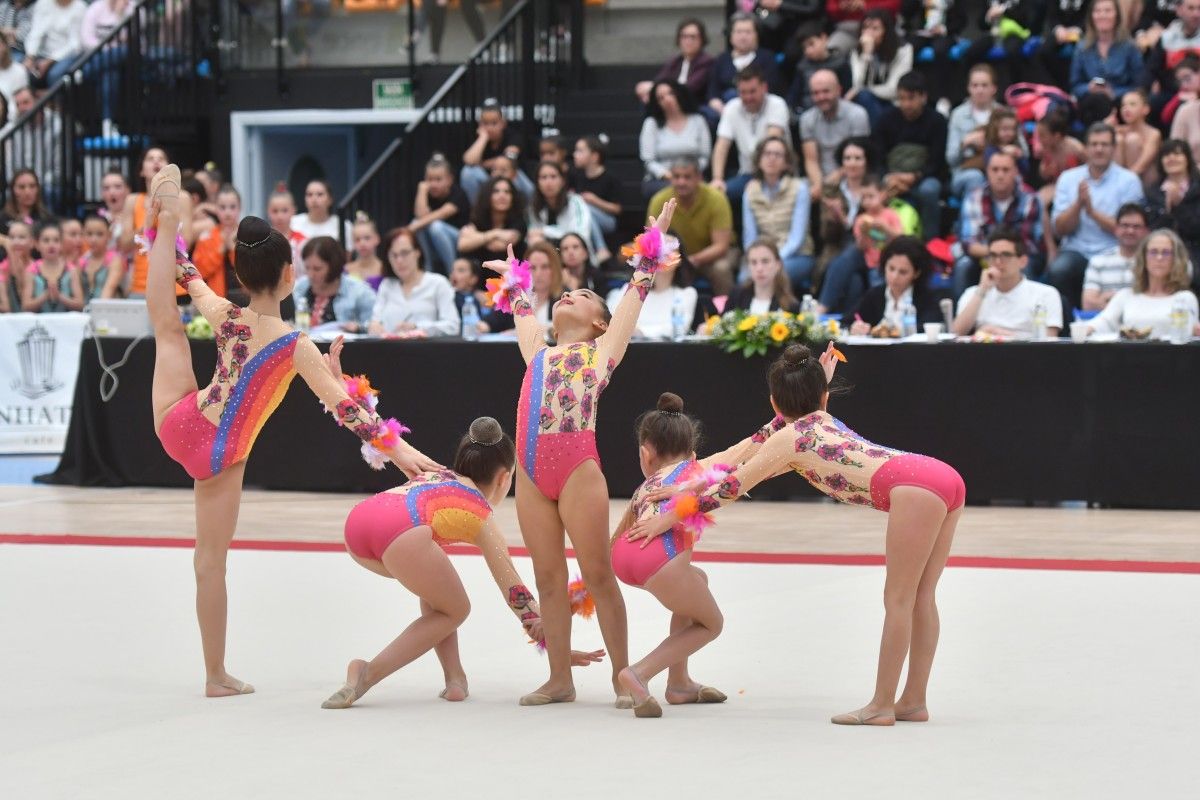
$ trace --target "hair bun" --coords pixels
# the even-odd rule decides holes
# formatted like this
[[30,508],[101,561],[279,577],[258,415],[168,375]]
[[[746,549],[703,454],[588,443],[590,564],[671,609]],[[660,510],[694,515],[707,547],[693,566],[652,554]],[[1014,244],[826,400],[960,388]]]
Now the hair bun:
[[255,216],[246,216],[239,224],[237,232],[237,240],[248,246],[263,242],[270,234],[273,229],[267,221]]
[[472,443],[485,446],[492,446],[497,444],[504,438],[504,432],[502,426],[494,417],[485,416],[474,419],[469,428],[468,435]]
[[676,394],[669,392],[663,392],[659,398],[656,407],[657,411],[673,413],[681,413],[684,408],[684,402],[682,398]]
[[787,347],[782,354],[781,358],[785,365],[790,368],[797,368],[804,364],[811,355],[811,351],[806,346],[798,344],[794,344]]

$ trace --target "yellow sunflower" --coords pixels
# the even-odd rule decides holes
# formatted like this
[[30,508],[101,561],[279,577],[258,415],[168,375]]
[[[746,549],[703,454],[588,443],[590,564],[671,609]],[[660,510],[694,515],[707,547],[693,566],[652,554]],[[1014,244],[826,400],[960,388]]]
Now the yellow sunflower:
[[740,322],[737,329],[741,332],[745,332],[750,330],[756,326],[759,320],[758,315],[749,315]]
[[784,322],[780,321],[775,323],[770,330],[770,337],[776,342],[780,343],[787,339],[790,333],[788,325]]

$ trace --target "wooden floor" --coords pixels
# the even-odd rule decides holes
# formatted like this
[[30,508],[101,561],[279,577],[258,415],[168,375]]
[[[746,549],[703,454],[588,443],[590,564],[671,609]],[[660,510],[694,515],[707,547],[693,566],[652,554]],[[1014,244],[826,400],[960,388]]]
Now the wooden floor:
[[[1093,559],[1180,562],[1200,562],[1200,512],[1105,510],[1078,508],[968,507],[963,515],[952,554],[1009,558]],[[86,489],[69,487],[1,486],[0,491],[0,533],[167,538],[193,536],[191,490],[168,489]],[[700,550],[743,553],[833,554],[882,554],[885,516],[877,512],[828,502],[771,503],[750,501],[719,512],[718,525],[705,534]],[[340,542],[343,522],[360,495],[252,491],[244,495],[237,537],[245,539],[300,542]],[[507,499],[497,512],[499,523],[512,544],[521,545],[513,499]],[[609,523],[614,524],[624,509],[623,502],[612,502]]]

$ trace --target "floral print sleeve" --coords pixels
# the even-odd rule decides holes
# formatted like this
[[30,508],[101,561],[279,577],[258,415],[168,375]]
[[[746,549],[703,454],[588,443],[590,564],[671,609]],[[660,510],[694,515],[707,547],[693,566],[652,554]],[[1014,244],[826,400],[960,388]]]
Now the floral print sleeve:
[[387,433],[385,421],[378,415],[353,400],[346,391],[345,384],[330,373],[319,350],[308,337],[301,335],[294,357],[296,370],[327,409],[332,409],[339,425],[348,428],[366,444],[381,440]]
[[733,502],[762,482],[788,469],[793,453],[790,437],[783,435],[770,437],[752,457],[728,473],[722,481],[711,486],[698,497],[701,511],[708,512]]

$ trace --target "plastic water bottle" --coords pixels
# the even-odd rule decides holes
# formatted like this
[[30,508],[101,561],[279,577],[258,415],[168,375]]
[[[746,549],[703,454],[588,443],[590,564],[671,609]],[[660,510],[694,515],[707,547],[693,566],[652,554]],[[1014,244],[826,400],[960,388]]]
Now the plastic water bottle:
[[1033,332],[1033,339],[1038,340],[1045,339],[1047,332],[1046,328],[1047,314],[1045,306],[1039,302],[1034,308],[1032,320]]
[[915,306],[909,303],[902,308],[902,317],[903,337],[914,336],[917,332],[917,314]]
[[475,341],[479,339],[478,325],[480,318],[476,304],[473,296],[469,296],[464,299],[461,314],[461,335],[464,340],[469,341]]
[[306,332],[310,330],[310,313],[306,297],[299,297],[295,303],[295,326],[299,331]]
[[681,341],[687,333],[687,325],[684,315],[684,311],[682,302],[678,292],[676,292],[673,299],[671,315],[672,327],[672,337],[673,341]]
[[1175,301],[1170,314],[1170,341],[1175,344],[1186,344],[1190,338],[1188,308],[1182,299]]
[[805,314],[813,316],[815,319],[816,303],[812,294],[805,294],[802,299],[800,308],[801,314]]

